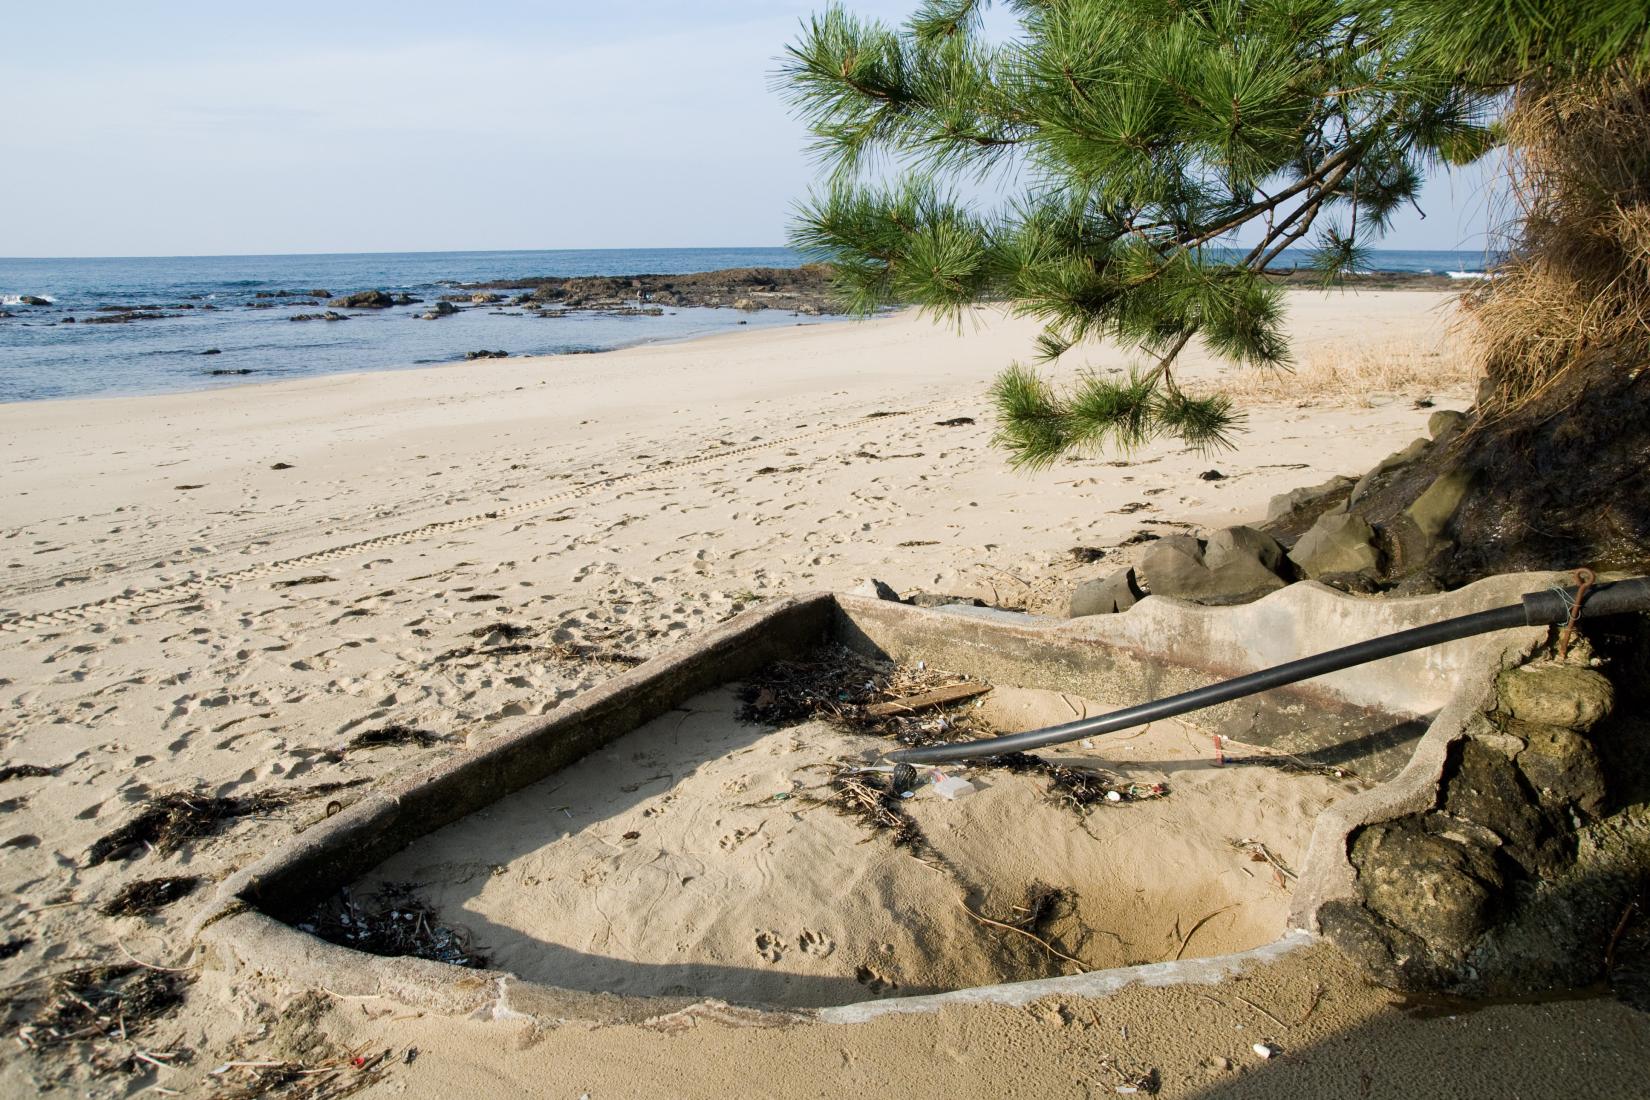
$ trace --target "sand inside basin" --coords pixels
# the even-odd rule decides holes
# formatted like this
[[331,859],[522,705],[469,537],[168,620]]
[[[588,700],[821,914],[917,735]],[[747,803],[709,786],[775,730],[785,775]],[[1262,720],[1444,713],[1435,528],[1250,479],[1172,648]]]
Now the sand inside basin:
[[[1257,840],[1285,866],[1299,865],[1319,811],[1354,788],[1347,780],[1238,763],[1217,767],[1209,735],[1172,721],[1102,739],[1092,748],[1044,753],[1052,760],[1099,765],[1141,785],[1165,784],[1165,797],[1097,806],[1082,815],[1048,800],[1046,776],[979,769],[947,769],[974,782],[977,792],[950,802],[926,785],[900,804],[922,831],[923,843],[911,850],[820,803],[834,764],[871,762],[890,742],[812,722],[777,730],[740,721],[734,692],[724,689],[698,697],[563,771],[431,835],[383,863],[352,888],[358,898],[390,883],[408,883],[450,923],[467,929],[492,966],[563,988],[634,995],[694,995],[752,1004],[819,1006],[1246,949],[1274,940],[1284,931],[1290,879],[1233,843]],[[996,729],[1028,729],[1112,708],[1070,696],[998,687],[980,703]],[[1029,938],[985,923],[969,913],[1012,924],[1037,883],[1060,889],[1064,898],[1038,929],[1063,960]],[[1228,759],[1239,761],[1249,750],[1228,741]]]

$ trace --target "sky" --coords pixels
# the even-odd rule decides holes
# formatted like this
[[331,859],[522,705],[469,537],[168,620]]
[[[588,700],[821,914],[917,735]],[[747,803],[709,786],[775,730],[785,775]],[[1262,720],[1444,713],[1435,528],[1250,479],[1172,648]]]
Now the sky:
[[[6,105],[0,178],[0,256],[85,256],[783,245],[792,208],[816,177],[803,129],[768,85],[779,55],[821,0],[722,0],[637,4],[507,0],[472,6],[426,0],[302,7],[180,0],[154,5],[118,0],[9,4],[0,38],[0,102]],[[1484,248],[1485,189],[1481,173],[1428,181],[1424,219],[1408,211],[1382,246],[1407,249]],[[850,0],[851,10],[895,22],[908,14],[916,0]]]

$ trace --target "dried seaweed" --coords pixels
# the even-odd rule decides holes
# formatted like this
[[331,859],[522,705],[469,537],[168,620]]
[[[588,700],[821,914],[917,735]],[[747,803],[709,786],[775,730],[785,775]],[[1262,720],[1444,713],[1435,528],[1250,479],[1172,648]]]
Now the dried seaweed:
[[[187,981],[184,975],[128,964],[79,968],[53,977],[46,985],[44,997],[33,1014],[14,1033],[27,1048],[39,1050],[77,1042],[131,1041],[143,1034],[158,1020],[182,1002]],[[135,1056],[129,1053],[114,1060],[114,1068],[129,1067]]]
[[34,942],[33,936],[22,936],[0,942],[0,960],[8,959],[17,955],[25,948]]
[[748,677],[741,691],[740,719],[780,728],[820,719],[848,731],[894,739],[907,746],[922,746],[946,743],[963,734],[976,738],[994,733],[978,715],[971,701],[963,701],[918,713],[877,716],[867,710],[878,704],[918,696],[945,687],[974,682],[965,676],[916,665],[878,664],[842,646],[820,648],[808,660],[775,662]]
[[214,835],[229,821],[279,808],[294,800],[296,793],[263,792],[237,797],[211,797],[182,792],[173,792],[150,799],[132,819],[94,842],[86,855],[86,866],[95,866],[113,858],[121,858],[140,849],[152,849],[163,855],[172,854],[192,840]]
[[1166,796],[1169,790],[1163,783],[1145,784],[1133,783],[1115,774],[1092,766],[1057,764],[1038,755],[1017,752],[986,758],[982,766],[1018,774],[1039,773],[1047,776],[1047,793],[1052,801],[1066,806],[1081,814],[1097,804],[1116,804],[1149,800]]
[[201,882],[198,876],[172,876],[140,880],[128,884],[99,909],[103,915],[114,917],[153,913],[192,893]]
[[486,968],[487,957],[472,946],[468,931],[443,924],[436,910],[417,895],[412,883],[386,883],[364,904],[354,898],[347,888],[323,903],[297,927],[325,940],[373,954],[391,957],[411,956],[471,968]]
[[506,622],[500,622],[476,628],[471,631],[469,636],[480,639],[495,635],[507,642],[515,641],[520,638],[529,636],[536,632],[535,628]]
[[49,777],[56,774],[54,770],[36,765],[24,764],[0,767],[0,782],[21,778]]
[[433,732],[400,724],[392,724],[387,726],[362,732],[351,739],[346,747],[351,750],[415,744],[421,747],[429,747],[445,742],[448,738]]
[[825,802],[840,815],[853,818],[874,834],[887,834],[894,846],[917,851],[926,851],[927,844],[919,826],[905,811],[898,793],[894,791],[892,784],[876,773],[856,773],[844,771],[834,776],[828,785],[833,794]]
[[214,1075],[226,1081],[227,1086],[212,1094],[212,1100],[340,1100],[382,1080],[387,1074],[392,1060],[388,1049],[369,1055],[352,1055],[342,1052],[315,1063],[293,1060],[251,1060],[227,1063],[214,1071]]

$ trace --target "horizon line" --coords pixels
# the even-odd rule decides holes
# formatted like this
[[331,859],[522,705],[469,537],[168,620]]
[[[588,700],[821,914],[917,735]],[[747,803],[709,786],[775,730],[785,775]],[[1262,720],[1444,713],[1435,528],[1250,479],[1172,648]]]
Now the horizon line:
[[[323,258],[364,256],[467,255],[476,254],[497,255],[586,252],[699,251],[786,251],[804,254],[788,245],[751,245],[730,244],[677,246],[669,245],[486,249],[413,249],[409,250],[377,249],[346,251],[152,254],[50,255],[28,255],[0,256],[0,262],[65,260],[84,261],[111,260],[200,260],[223,259]],[[1412,248],[1372,247],[1366,250],[1371,253],[1476,253],[1490,250],[1470,248]]]

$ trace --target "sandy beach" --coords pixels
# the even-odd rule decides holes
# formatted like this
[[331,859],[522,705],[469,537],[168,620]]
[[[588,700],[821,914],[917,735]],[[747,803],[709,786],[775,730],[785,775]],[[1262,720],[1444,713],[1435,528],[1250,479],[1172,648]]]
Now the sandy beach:
[[[1038,613],[1061,613],[1070,584],[1129,562],[1131,535],[1201,530],[1263,519],[1271,495],[1365,469],[1424,433],[1430,412],[1471,402],[1457,371],[1444,386],[1251,398],[1235,451],[1203,456],[1172,440],[1017,474],[994,448],[985,388],[1007,362],[1030,357],[1036,324],[982,311],[954,332],[905,312],[866,322],[771,329],[599,354],[504,360],[155,396],[0,405],[0,764],[46,770],[0,783],[0,940],[20,945],[0,965],[7,988],[93,960],[188,967],[189,898],[148,917],[104,917],[98,909],[131,880],[174,873],[216,881],[289,837],[322,806],[301,796],[175,852],[90,864],[84,854],[149,797],[181,790],[219,797],[365,788],[460,752],[767,598],[881,580],[901,591],[963,596]],[[1647,1019],[1605,999],[1419,1012],[1372,986],[1327,946],[1261,965],[1222,989],[1132,987],[1103,1001],[982,1008],[771,1032],[706,1022],[677,1035],[631,1026],[543,1031],[514,1020],[448,1021],[379,1001],[309,995],[302,1011],[340,1047],[395,1048],[397,1065],[365,1095],[607,1097],[892,1095],[1105,1096],[1154,1070],[1163,1096],[1626,1096],[1641,1088]],[[197,1053],[94,1078],[86,1065],[16,1047],[0,1063],[0,1094],[32,1095],[56,1080],[77,1095],[127,1095],[150,1085],[210,1096],[220,1061],[257,1057],[280,1040],[279,1014],[305,992],[203,972],[143,1049]],[[1291,334],[1303,367],[1358,354],[1448,358],[1449,294],[1421,290],[1289,295]],[[521,895],[485,897],[456,879],[444,896],[449,920],[528,921]],[[1179,368],[1188,383],[1255,382],[1197,352]],[[427,743],[349,749],[352,736],[392,726],[427,732]],[[535,642],[506,657],[476,652],[502,626]],[[682,830],[681,843],[715,845],[731,825]],[[1122,370],[1124,356],[1104,348],[1086,356],[1089,370]],[[1290,827],[1309,821],[1318,803],[1301,795]],[[1239,928],[1209,949],[1250,946]],[[1284,1054],[1262,1061],[1251,1048],[1264,1039]],[[1104,550],[1100,561],[1078,562],[1074,547]],[[784,996],[758,981],[751,996]]]

